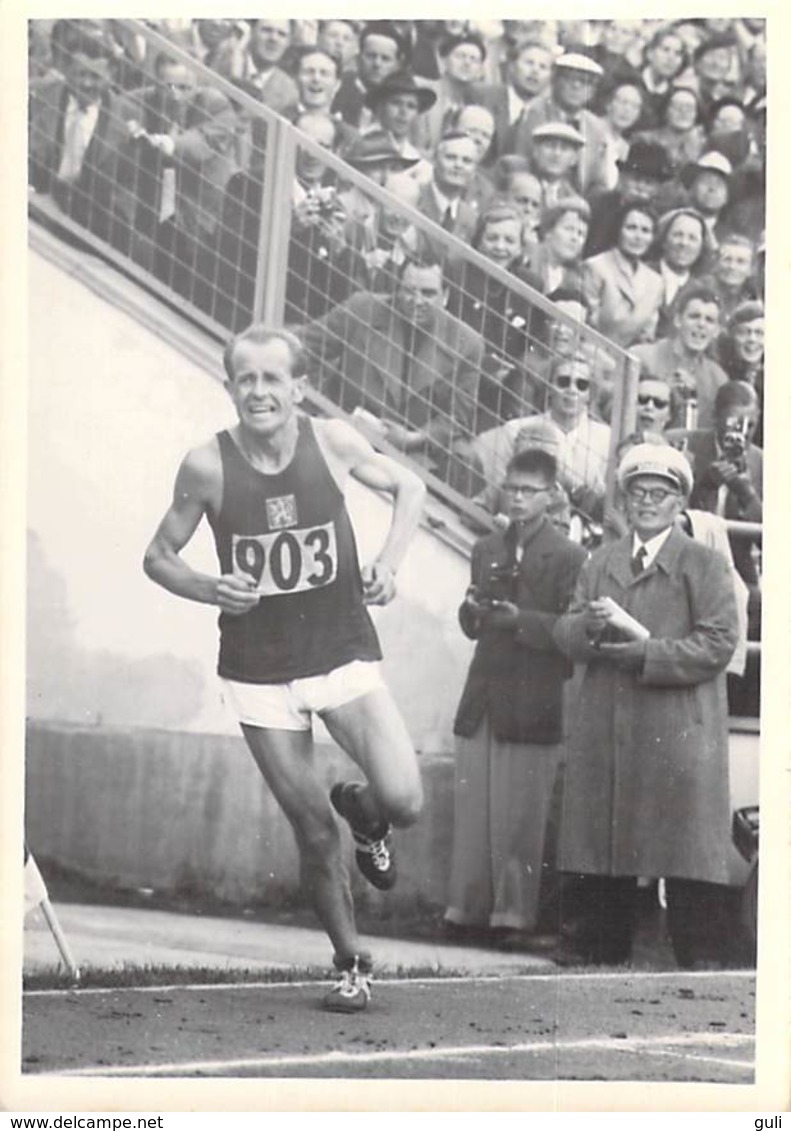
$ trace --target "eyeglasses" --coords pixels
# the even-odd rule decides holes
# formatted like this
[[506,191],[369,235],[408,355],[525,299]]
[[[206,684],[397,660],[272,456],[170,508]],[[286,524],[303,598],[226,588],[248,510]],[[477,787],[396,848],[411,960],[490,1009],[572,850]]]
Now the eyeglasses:
[[638,394],[638,404],[644,407],[652,404],[655,408],[660,409],[668,408],[669,400],[665,398],[644,394]]
[[666,501],[669,497],[673,496],[678,497],[679,492],[662,488],[655,488],[647,489],[635,486],[626,488],[626,495],[632,500],[636,502],[644,502],[649,500],[655,504],[660,504]]
[[555,386],[560,389],[568,389],[573,385],[581,392],[589,391],[590,383],[590,379],[584,378],[572,378],[566,375],[557,375],[554,380]]
[[511,495],[517,495],[521,494],[525,495],[534,496],[549,490],[547,486],[538,487],[527,485],[519,485],[506,483],[503,488],[505,492]]

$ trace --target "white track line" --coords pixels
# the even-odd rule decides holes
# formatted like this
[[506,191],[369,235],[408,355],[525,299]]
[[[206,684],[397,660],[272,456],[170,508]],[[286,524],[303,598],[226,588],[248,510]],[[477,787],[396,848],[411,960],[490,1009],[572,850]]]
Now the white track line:
[[[550,1052],[556,1057],[560,1052],[593,1050],[649,1053],[667,1049],[666,1055],[682,1055],[671,1050],[696,1045],[736,1048],[752,1043],[753,1038],[746,1034],[701,1032],[688,1034],[667,1034],[662,1036],[625,1038],[592,1038],[562,1041],[537,1041],[506,1046],[478,1045],[449,1046],[444,1048],[351,1053],[338,1050],[314,1054],[215,1060],[192,1061],[126,1066],[90,1066],[58,1073],[65,1076],[170,1076],[188,1073],[223,1073],[261,1068],[276,1068],[356,1065],[397,1062],[427,1061],[533,1053]],[[744,1062],[723,1061],[727,1064],[742,1066]],[[753,1062],[745,1062],[752,1068]]]
[[[411,986],[462,984],[513,981],[537,982],[604,981],[629,979],[646,981],[730,979],[735,978],[756,979],[756,970],[749,969],[698,971],[617,971],[578,973],[559,970],[545,974],[515,974],[505,970],[496,974],[425,977],[417,978],[375,978],[376,986],[397,986],[405,989]],[[329,980],[292,981],[286,980],[281,982],[272,981],[223,983],[193,983],[138,986],[53,988],[23,990],[23,998],[128,993],[160,993],[182,991],[238,991],[255,989],[310,988],[329,984]]]

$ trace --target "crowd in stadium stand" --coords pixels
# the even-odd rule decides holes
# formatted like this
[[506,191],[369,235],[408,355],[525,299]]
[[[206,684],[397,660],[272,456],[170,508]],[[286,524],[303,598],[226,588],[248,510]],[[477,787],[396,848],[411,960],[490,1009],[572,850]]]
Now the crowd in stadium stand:
[[[637,356],[676,437],[716,427],[717,393],[729,381],[745,382],[756,394],[752,447],[761,441],[763,398],[763,297],[766,52],[764,20],[724,18],[679,20],[455,21],[152,20],[146,23],[187,54],[278,114],[390,194],[392,209],[341,178],[305,147],[297,150],[285,300],[286,323],[302,327],[326,360],[318,384],[332,399],[383,414],[388,441],[423,459],[455,488],[482,501],[492,498],[489,474],[504,467],[532,414],[542,414],[560,430],[563,485],[575,509],[602,522],[612,368],[605,351],[581,358],[569,317]],[[261,214],[267,148],[266,123],[177,57],[158,50],[128,22],[109,20],[30,20],[30,187],[231,331],[250,322],[261,264]],[[398,205],[407,204],[557,305],[558,322],[474,262],[448,253],[446,243],[408,221]],[[380,334],[386,388],[371,393],[370,341],[355,348],[356,331]],[[728,517],[752,515],[723,482],[710,504]]]

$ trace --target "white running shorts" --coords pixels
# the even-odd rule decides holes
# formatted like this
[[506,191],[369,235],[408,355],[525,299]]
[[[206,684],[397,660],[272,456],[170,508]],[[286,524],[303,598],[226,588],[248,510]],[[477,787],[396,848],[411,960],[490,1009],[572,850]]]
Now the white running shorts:
[[302,731],[311,729],[311,713],[321,714],[341,706],[370,692],[384,687],[380,663],[354,660],[325,674],[297,679],[280,684],[257,684],[221,679],[225,700],[241,723],[263,728]]

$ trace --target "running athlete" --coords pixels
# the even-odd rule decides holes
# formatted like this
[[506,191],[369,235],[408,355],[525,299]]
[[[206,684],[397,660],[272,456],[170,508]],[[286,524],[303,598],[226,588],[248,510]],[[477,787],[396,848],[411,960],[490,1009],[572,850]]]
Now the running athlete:
[[[341,1013],[364,1010],[370,997],[371,958],[360,950],[349,881],[334,810],[351,826],[359,869],[376,888],[390,889],[397,878],[389,826],[409,827],[422,808],[422,789],[416,757],[403,720],[381,678],[379,641],[365,605],[388,603],[395,595],[395,574],[421,516],[425,489],[419,477],[373,449],[356,430],[342,420],[317,420],[297,412],[306,388],[306,361],[301,342],[287,331],[254,325],[233,339],[225,350],[226,387],[238,414],[238,423],[187,454],[177,474],[173,500],[147,550],[143,567],[150,578],[179,597],[220,606],[220,646],[218,672],[254,759],[294,830],[300,859],[302,885],[333,945],[337,981],[322,1004]],[[342,491],[348,475],[394,497],[390,528],[377,558],[360,572],[353,532]],[[313,747],[310,715],[315,712],[364,774],[366,783],[337,783],[327,796]],[[180,555],[205,514],[213,532],[220,564],[220,577],[198,573]]]

